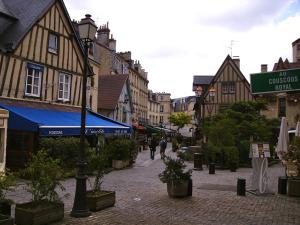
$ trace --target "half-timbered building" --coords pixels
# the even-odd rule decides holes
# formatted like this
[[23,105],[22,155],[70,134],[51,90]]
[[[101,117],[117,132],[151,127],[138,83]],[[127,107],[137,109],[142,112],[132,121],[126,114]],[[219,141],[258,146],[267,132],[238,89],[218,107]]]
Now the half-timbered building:
[[[39,136],[53,136],[78,135],[80,128],[80,113],[84,63],[84,53],[81,43],[62,0],[1,0],[0,5],[0,107],[9,111],[10,117],[8,122],[7,161],[10,167],[21,166],[26,162],[35,148],[36,140]],[[88,79],[87,98],[88,107],[97,111],[97,90],[98,82],[97,77]],[[105,119],[92,112],[87,112],[87,123],[90,127],[86,134],[105,132],[104,128],[100,130],[99,120]],[[99,63],[93,58],[93,50],[89,54],[90,61],[89,74],[99,72]],[[89,14],[86,19],[91,19]]]
[[198,110],[202,113],[201,117],[207,117],[213,115],[217,113],[221,110],[225,109],[231,104],[235,102],[244,101],[252,101],[253,97],[251,93],[250,85],[249,83],[242,73],[240,69],[240,61],[238,57],[233,59],[228,55],[214,76],[194,76],[193,87],[193,91],[197,90],[201,92],[200,98],[202,98],[201,105],[201,110]]

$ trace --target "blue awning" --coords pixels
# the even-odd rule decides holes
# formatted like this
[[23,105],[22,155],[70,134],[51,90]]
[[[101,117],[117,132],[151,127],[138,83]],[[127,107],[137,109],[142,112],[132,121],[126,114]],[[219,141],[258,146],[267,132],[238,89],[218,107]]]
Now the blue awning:
[[[8,129],[26,131],[34,132],[38,132],[40,136],[73,136],[80,135],[81,113],[79,112],[71,112],[52,110],[38,109],[34,108],[5,105],[0,104],[0,107],[9,110]],[[105,134],[103,135],[131,134],[131,128],[130,126],[113,120],[109,118],[99,114],[87,110],[86,117],[86,135]]]

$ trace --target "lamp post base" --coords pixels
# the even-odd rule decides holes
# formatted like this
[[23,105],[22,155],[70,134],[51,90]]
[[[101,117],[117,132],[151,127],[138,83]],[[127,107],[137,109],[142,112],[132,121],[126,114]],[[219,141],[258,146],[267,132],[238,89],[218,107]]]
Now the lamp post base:
[[70,215],[73,217],[78,217],[76,218],[83,217],[87,217],[91,215],[91,213],[88,208],[87,206],[86,195],[86,182],[87,176],[83,175],[79,175],[77,176],[76,177],[76,190],[75,195],[73,208]]

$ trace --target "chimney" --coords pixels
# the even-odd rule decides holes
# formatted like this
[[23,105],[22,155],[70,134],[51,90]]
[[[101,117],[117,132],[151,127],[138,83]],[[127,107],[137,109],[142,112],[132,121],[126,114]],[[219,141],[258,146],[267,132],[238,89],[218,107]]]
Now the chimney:
[[131,52],[129,51],[125,52],[120,52],[119,54],[127,61],[131,61]]
[[268,65],[266,64],[261,64],[261,72],[263,73],[268,72]]
[[111,33],[111,38],[109,40],[109,48],[114,51],[116,51],[116,40],[114,39],[112,34]]
[[97,32],[97,39],[98,43],[102,44],[108,47],[109,47],[109,41],[110,29],[108,27],[108,21],[106,25],[104,25],[100,26]]
[[237,67],[240,69],[240,58],[237,56],[233,56],[233,60]]

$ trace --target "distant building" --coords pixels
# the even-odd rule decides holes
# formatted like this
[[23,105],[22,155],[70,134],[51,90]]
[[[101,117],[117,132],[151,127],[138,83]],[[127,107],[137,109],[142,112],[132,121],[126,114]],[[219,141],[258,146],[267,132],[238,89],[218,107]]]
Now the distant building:
[[252,101],[253,99],[250,88],[250,85],[242,73],[240,69],[240,58],[232,58],[228,55],[225,59],[215,75],[214,76],[208,75],[203,76],[199,75],[194,75],[193,86],[193,91],[200,90],[202,94],[198,97],[201,98],[200,105],[195,104],[195,108],[201,107],[200,114],[201,118],[213,115],[224,109],[228,108],[229,105],[235,102],[242,101]]
[[160,124],[160,103],[158,102],[156,93],[153,93],[150,89],[148,92],[148,121],[147,121],[149,125],[155,126],[159,126]]
[[116,52],[116,41],[110,33],[108,22],[107,24],[100,26],[97,32],[96,48],[99,53],[99,59],[100,63],[99,74],[101,76],[121,74],[125,74],[129,75],[130,90],[131,94],[133,109],[132,113],[132,117],[133,121],[137,122],[146,123],[148,116],[147,117],[148,97],[148,82],[147,73],[142,67],[139,61],[132,60],[130,51],[124,52]]
[[[193,132],[195,128],[196,123],[195,116],[194,106],[196,102],[196,97],[194,96],[188,96],[186,97],[176,98],[171,100],[171,113],[174,113],[183,112],[187,114],[191,117],[191,124],[185,126],[184,128],[180,129],[180,133],[184,136],[193,136]],[[171,128],[175,129],[177,128],[173,127]]]
[[171,114],[171,95],[172,94],[163,92],[160,92],[156,93],[157,97],[157,101],[158,101],[160,105],[160,109],[159,110],[160,114],[159,123],[164,126],[168,126],[170,125],[169,118]]

